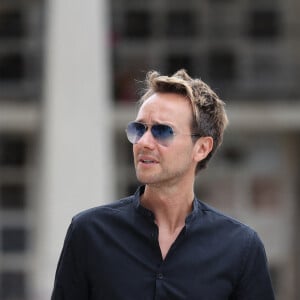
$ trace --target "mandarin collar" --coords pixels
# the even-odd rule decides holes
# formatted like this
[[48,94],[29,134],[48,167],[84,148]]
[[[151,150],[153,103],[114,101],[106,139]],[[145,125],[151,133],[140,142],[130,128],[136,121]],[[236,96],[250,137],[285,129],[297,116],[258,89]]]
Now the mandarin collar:
[[[145,189],[145,185],[143,185],[138,187],[134,195],[134,206],[135,208],[138,212],[139,213],[145,216],[149,217],[154,220],[155,217],[153,212],[142,205],[140,201],[141,199],[142,194],[143,194]],[[193,205],[193,209],[190,214],[186,217],[186,225],[190,223],[201,211],[201,205],[199,200],[198,200],[196,196],[194,196]]]

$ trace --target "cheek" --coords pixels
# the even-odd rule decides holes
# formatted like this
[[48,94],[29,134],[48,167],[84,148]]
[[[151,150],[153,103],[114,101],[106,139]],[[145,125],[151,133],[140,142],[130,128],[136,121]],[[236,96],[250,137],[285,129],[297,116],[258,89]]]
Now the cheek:
[[133,145],[132,150],[132,154],[135,161],[135,158],[137,154],[137,149],[136,145]]
[[178,148],[177,155],[178,159],[182,161],[183,160],[187,162],[193,160],[194,153],[193,148],[192,146],[186,145],[181,146],[183,147]]

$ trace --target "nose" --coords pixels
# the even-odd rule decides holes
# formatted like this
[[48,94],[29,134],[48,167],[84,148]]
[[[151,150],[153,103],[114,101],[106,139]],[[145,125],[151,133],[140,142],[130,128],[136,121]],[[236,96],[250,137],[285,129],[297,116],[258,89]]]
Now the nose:
[[153,147],[155,143],[155,139],[152,134],[150,129],[149,127],[146,131],[138,141],[137,144],[142,146],[145,147],[151,148]]

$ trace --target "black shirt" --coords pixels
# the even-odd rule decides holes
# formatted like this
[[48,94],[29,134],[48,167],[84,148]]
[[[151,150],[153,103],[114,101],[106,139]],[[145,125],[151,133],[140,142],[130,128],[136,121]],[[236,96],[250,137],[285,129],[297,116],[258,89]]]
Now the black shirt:
[[191,300],[223,300],[227,299],[260,300],[274,300],[267,264],[266,257],[263,245],[255,232],[247,226],[218,212],[195,198],[191,214],[187,217],[185,226],[171,247],[163,261],[158,242],[158,229],[154,221],[153,213],[140,205],[140,195],[144,189],[140,187],[135,195],[123,199],[111,204],[91,209],[83,212],[74,217],[67,233],[64,245],[57,268],[52,300]]

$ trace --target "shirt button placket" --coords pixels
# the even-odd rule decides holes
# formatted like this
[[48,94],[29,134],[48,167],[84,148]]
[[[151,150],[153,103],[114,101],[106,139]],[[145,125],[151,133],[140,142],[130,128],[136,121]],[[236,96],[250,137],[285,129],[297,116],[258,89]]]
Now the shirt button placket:
[[164,281],[165,277],[162,269],[162,265],[157,269],[156,276],[156,290],[154,299],[157,300],[164,299]]

